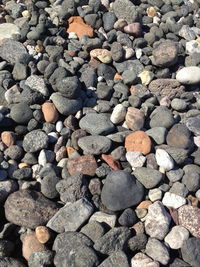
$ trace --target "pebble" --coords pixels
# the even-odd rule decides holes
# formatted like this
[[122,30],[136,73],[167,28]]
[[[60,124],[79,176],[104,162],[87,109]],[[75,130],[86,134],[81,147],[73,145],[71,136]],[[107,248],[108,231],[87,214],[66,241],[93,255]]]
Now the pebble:
[[195,237],[190,237],[189,239],[185,240],[181,248],[181,253],[184,261],[191,265],[191,266],[198,267],[200,264],[200,239]]
[[[48,137],[46,133],[40,130],[34,130],[25,135],[23,142],[23,147],[26,152],[36,152],[41,150],[42,149],[47,148],[48,144]],[[36,141],[37,139],[37,143]]]
[[174,110],[178,111],[182,111],[186,110],[187,106],[187,105],[186,101],[182,100],[183,99],[174,98],[171,102],[171,106]]
[[181,226],[177,225],[179,226],[174,226],[164,239],[166,243],[170,246],[171,249],[180,249],[183,245],[184,241],[186,241],[189,237],[189,231],[185,228]]
[[113,124],[118,124],[123,121],[124,121],[126,114],[126,108],[121,104],[119,104],[115,106],[113,110],[111,115],[110,120]]
[[132,107],[128,107],[128,108],[125,119],[127,127],[133,131],[139,130],[143,128],[144,122],[144,113],[140,110],[136,108]]
[[0,26],[0,41],[6,39],[14,39],[12,38],[16,35],[20,35],[20,30],[18,26],[12,23],[1,23]]
[[136,169],[134,168],[141,167],[144,165],[144,164],[146,160],[146,158],[141,154],[143,153],[139,152],[130,151],[126,153],[126,158],[129,163],[131,166],[133,171]]
[[112,228],[114,228],[116,223],[117,217],[118,216],[109,214],[99,211],[96,212],[90,217],[89,222],[96,222],[94,221],[101,223],[105,223],[111,227]]
[[169,171],[173,169],[174,167],[174,162],[172,158],[165,150],[161,149],[157,149],[155,155],[157,164],[165,171]]
[[117,251],[113,252],[110,256],[99,265],[99,267],[103,267],[112,266],[119,267],[123,265],[124,267],[128,267],[130,266],[128,260],[128,259],[125,253],[124,252],[119,250],[120,251]]
[[141,28],[141,24],[138,22],[133,23],[129,24],[123,28],[124,32],[125,32],[136,37],[140,36],[141,34],[142,29]]
[[135,132],[130,134],[126,137],[125,138],[125,147],[128,153],[130,151],[135,151],[140,152],[144,155],[146,155],[150,153],[151,149],[151,141],[147,134],[143,131],[135,131]]
[[40,251],[32,252],[28,260],[28,265],[32,267],[36,267],[40,265],[40,264],[45,265],[51,265],[53,264],[54,252],[53,252],[49,250],[43,250],[45,251]]
[[174,123],[174,118],[172,113],[167,107],[163,106],[159,106],[151,113],[150,118],[150,126],[151,128],[158,127],[163,127],[167,129],[172,127]]
[[17,123],[22,124],[27,124],[32,117],[33,117],[33,113],[29,106],[25,103],[20,103],[12,106],[10,113],[11,118]]
[[178,195],[174,194],[175,193],[166,192],[164,195],[164,196],[162,200],[163,205],[169,208],[177,209],[182,206],[186,204],[186,199]]
[[106,49],[92,49],[94,50],[90,51],[90,56],[94,58],[96,58],[102,62],[102,63],[109,64],[112,60],[112,55],[110,51]]
[[1,141],[8,147],[14,145],[15,141],[15,136],[14,132],[7,131],[3,131],[1,134]]
[[148,196],[151,201],[154,202],[162,199],[162,190],[158,188],[153,189],[149,190]]
[[44,80],[44,79],[36,75],[32,75],[28,77],[25,82],[25,85],[29,86],[32,90],[40,92],[42,95],[47,96],[49,95],[49,92]]
[[150,129],[145,132],[149,136],[159,145],[165,143],[167,132],[166,128],[164,127],[154,127]]
[[85,35],[90,36],[88,37],[93,37],[94,33],[92,27],[84,23],[84,21],[81,17],[75,16],[74,17],[70,17],[68,20],[69,26],[67,30],[68,33],[73,32],[75,32],[78,37],[79,38],[80,38]]
[[54,104],[49,102],[47,102],[42,105],[42,110],[44,117],[45,121],[51,123],[55,123],[58,119],[58,115],[59,115],[56,109]]
[[191,133],[188,129],[184,124],[175,124],[170,130],[167,135],[166,140],[167,144],[171,146],[181,148],[186,149],[192,146],[191,141],[190,135],[191,137]]
[[190,67],[185,67],[178,71],[176,75],[176,80],[183,84],[187,84],[185,85],[192,84],[196,84],[200,82],[200,68],[195,66],[188,66]]
[[154,76],[153,72],[146,70],[145,70],[138,75],[138,76],[141,80],[142,84],[146,85],[145,86],[149,85],[152,80],[153,80]]
[[35,233],[36,237],[40,243],[44,244],[48,242],[51,236],[49,231],[47,227],[45,226],[37,226],[35,230]]
[[91,222],[89,221],[86,225],[81,228],[81,233],[82,233],[91,239],[94,243],[105,234],[105,229],[103,228],[105,228],[102,224],[97,221],[91,221]]
[[155,261],[151,258],[146,255],[146,254],[139,252],[140,253],[135,254],[133,258],[131,260],[131,267],[141,267],[145,266],[154,267],[158,267],[161,265],[156,261]]

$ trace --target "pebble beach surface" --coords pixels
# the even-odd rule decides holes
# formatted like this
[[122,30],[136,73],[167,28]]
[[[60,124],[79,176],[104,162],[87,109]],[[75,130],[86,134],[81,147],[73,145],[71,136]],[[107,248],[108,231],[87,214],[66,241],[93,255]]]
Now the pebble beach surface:
[[0,0],[0,226],[0,267],[162,267],[200,267],[200,76],[200,0],[9,0]]

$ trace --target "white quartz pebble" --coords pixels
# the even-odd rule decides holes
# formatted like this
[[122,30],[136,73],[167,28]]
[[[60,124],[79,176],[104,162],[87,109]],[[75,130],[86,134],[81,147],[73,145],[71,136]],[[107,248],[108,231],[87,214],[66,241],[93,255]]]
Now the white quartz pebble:
[[162,200],[163,205],[169,208],[172,208],[176,209],[184,205],[185,203],[186,205],[186,199],[184,197],[174,194],[175,193],[166,192]]
[[173,169],[174,165],[174,162],[170,155],[164,150],[162,149],[157,149],[155,154],[156,160],[158,165],[164,169],[165,171],[169,171],[169,170]]
[[183,84],[195,84],[200,82],[200,67],[194,66],[188,66],[190,67],[185,67],[178,71],[176,75],[176,80]]
[[164,239],[166,243],[170,246],[170,248],[174,249],[178,249],[182,247],[184,241],[188,239],[189,237],[189,231],[185,228],[182,226],[174,226]]
[[130,151],[126,153],[126,158],[130,165],[131,165],[133,171],[134,170],[136,169],[134,168],[141,167],[144,165],[144,164],[146,160],[146,157],[141,154],[143,153],[135,151],[134,151]]
[[114,107],[116,108],[114,108],[112,113],[110,119],[112,123],[117,124],[121,122],[125,119],[126,112],[126,108],[121,104],[119,104]]

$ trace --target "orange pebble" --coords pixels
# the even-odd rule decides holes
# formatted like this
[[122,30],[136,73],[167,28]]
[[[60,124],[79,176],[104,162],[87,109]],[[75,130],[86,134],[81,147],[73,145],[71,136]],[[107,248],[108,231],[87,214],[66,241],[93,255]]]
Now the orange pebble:
[[39,242],[43,244],[49,241],[49,240],[51,236],[49,230],[46,226],[38,226],[37,228],[36,226],[35,233],[37,238]]
[[115,160],[111,155],[102,154],[102,159],[114,170],[121,170],[121,166],[119,162],[120,161]]

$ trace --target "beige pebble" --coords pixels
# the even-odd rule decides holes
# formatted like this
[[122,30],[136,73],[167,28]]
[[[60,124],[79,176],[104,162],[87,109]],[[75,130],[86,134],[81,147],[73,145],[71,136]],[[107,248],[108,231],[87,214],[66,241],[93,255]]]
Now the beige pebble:
[[38,226],[37,228],[36,226],[35,233],[37,238],[40,243],[44,244],[49,241],[49,240],[51,236],[49,230],[46,226]]

